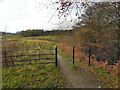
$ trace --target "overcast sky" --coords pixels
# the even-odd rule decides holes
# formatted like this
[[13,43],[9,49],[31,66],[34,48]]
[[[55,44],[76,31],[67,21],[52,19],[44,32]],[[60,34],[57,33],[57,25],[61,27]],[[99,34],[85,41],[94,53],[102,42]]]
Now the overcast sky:
[[[61,25],[58,25],[62,20],[63,19],[59,20],[57,16],[55,16],[51,19],[50,23],[49,21],[51,17],[55,12],[55,9],[51,9],[51,8],[46,9],[44,5],[45,3],[49,3],[48,0],[0,0],[0,31],[5,31],[6,29],[6,32],[15,32],[24,30],[29,29],[43,29],[47,30],[58,29],[64,29],[68,28],[67,29],[71,27],[71,26],[68,22],[67,20],[64,24]],[[39,5],[38,1],[41,3]],[[71,24],[73,24],[72,22]],[[40,5],[40,8],[39,6]]]
[[[46,3],[44,2],[49,0],[0,0],[0,31],[5,31],[6,29],[6,32],[15,32],[28,29],[44,29],[48,30],[60,28],[65,28],[68,26],[64,25],[61,26],[56,24],[60,22],[61,21],[57,18],[59,17],[53,17],[49,23],[49,21],[51,17],[55,11],[55,10],[48,8],[47,10],[42,3]],[[36,2],[39,1],[41,3],[40,6],[41,7],[38,7],[39,5],[40,4]]]

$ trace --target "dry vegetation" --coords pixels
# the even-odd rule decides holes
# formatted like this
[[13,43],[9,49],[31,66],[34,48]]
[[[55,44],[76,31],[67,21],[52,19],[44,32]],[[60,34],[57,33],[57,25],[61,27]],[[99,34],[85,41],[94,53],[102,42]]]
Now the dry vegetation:
[[[106,30],[101,30],[101,32],[98,32],[98,31],[91,28],[89,28],[86,26],[84,27],[75,29],[70,33],[65,34],[58,37],[57,39],[59,43],[58,44],[59,49],[70,56],[74,55],[73,54],[73,50],[72,52],[73,47],[72,47],[74,44],[75,48],[75,57],[79,64],[80,61],[83,64],[83,67],[87,67],[88,66],[84,66],[84,64],[88,65],[89,59],[89,46],[91,50],[91,65],[93,68],[92,71],[93,72],[97,74],[100,73],[98,76],[100,78],[104,81],[104,82],[109,83],[108,86],[109,87],[114,87],[114,84],[117,88],[119,86],[118,81],[119,83],[120,75],[120,64],[119,57],[118,40],[118,36],[116,31],[110,29]],[[105,80],[106,77],[111,77],[111,79],[109,78]],[[104,72],[105,69],[108,72]],[[97,72],[96,69],[95,67],[97,67]],[[106,74],[106,76],[103,75]],[[111,86],[109,86],[110,83]],[[115,83],[112,83],[113,82]]]
[[[98,62],[96,59],[95,55],[92,55],[91,58],[91,66],[97,66],[105,69],[109,71],[111,76],[114,76],[119,75],[118,70],[119,72],[119,67],[118,67],[120,63],[120,60],[118,63],[114,63],[114,65],[106,65],[109,63],[107,61],[103,62],[103,61]],[[86,54],[81,52],[81,48],[79,47],[80,48],[75,48],[75,58],[79,60],[78,61],[86,63],[90,62],[89,61],[89,59],[88,54]],[[63,44],[59,43],[58,46],[62,52],[66,53],[71,56],[72,56],[73,53],[72,52],[73,47],[72,46],[68,46],[65,44]]]

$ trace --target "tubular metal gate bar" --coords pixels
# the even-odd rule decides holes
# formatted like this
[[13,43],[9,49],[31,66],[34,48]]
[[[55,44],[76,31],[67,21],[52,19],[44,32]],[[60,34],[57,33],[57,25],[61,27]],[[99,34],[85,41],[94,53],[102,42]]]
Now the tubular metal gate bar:
[[[38,64],[44,64],[55,63],[56,68],[57,66],[57,45],[55,49],[36,49],[22,50],[13,50],[9,51],[5,52],[7,51],[4,52],[4,56],[0,57],[1,60],[2,58],[2,62],[0,62],[1,63],[3,64],[1,65],[8,66],[21,66],[25,65]],[[41,50],[55,50],[55,53],[53,54],[38,54],[24,55],[13,55],[7,56],[7,52],[20,51],[26,51],[26,52],[30,50],[38,50],[36,51]],[[21,57],[26,57],[24,56],[29,56],[27,57],[33,56],[31,57],[36,56],[37,57],[38,55],[38,59],[21,59]],[[32,61],[36,61],[34,62],[38,61],[42,61],[40,60],[46,60],[44,61],[48,60],[52,60],[50,62],[46,62],[32,63]],[[41,56],[49,56],[47,55],[52,56],[54,56],[54,58],[52,57],[53,58],[49,57],[41,58]],[[16,59],[12,59],[14,58],[18,58],[19,56],[20,60]],[[18,62],[17,64],[15,63]],[[26,63],[27,62],[29,63]]]

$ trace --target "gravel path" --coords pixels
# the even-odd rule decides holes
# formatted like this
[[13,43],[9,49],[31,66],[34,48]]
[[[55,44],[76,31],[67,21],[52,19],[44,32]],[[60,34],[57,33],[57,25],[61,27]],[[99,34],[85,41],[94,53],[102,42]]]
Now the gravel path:
[[99,88],[104,87],[101,83],[97,81],[97,80],[93,75],[89,73],[84,70],[83,72],[82,68],[78,73],[78,71],[74,71],[70,69],[67,65],[67,63],[71,63],[67,61],[61,56],[59,55],[56,57],[58,58],[58,62],[60,69],[60,70],[63,75],[63,77],[65,81],[65,86],[69,87],[70,88]]

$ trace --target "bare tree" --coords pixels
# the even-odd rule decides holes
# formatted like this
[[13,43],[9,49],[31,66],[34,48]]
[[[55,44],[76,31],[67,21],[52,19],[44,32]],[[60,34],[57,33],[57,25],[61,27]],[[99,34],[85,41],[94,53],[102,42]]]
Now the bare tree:
[[[71,16],[77,17],[76,20],[74,20],[71,18],[71,20],[69,21],[77,23],[76,25],[78,26],[85,25],[89,26],[91,28],[96,29],[94,30],[98,31],[99,35],[103,35],[103,33],[114,32],[114,35],[113,33],[111,37],[112,38],[108,37],[109,39],[110,40],[103,43],[106,43],[111,42],[111,44],[114,43],[113,46],[115,43],[115,47],[117,44],[117,53],[118,59],[119,61],[120,51],[120,47],[119,49],[120,43],[120,2],[86,2],[86,0],[59,0],[55,1],[52,1],[50,5],[55,9],[57,14],[60,20],[63,16],[65,19],[65,20],[69,17],[73,17]],[[50,18],[54,18],[54,13],[53,16]],[[100,44],[100,39],[99,42]]]

